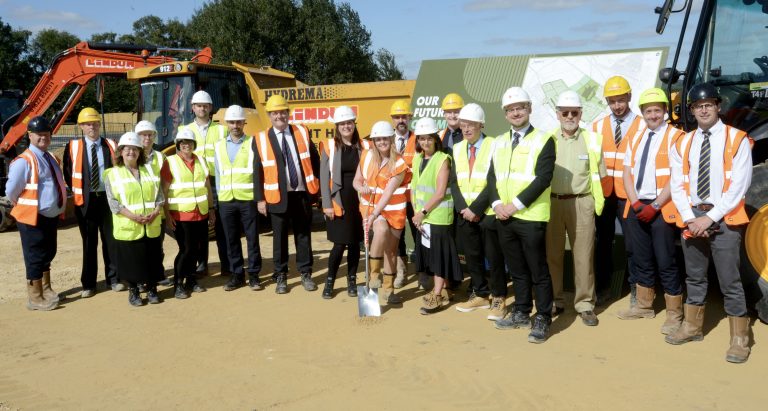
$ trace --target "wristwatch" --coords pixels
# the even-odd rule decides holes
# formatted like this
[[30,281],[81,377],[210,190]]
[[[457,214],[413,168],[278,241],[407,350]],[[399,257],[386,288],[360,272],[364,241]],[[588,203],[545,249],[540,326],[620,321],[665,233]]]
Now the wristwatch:
[[429,212],[425,209],[422,209],[421,212],[425,217],[428,213]]
[[658,202],[654,201],[651,205],[655,210],[659,210],[661,209],[661,205]]

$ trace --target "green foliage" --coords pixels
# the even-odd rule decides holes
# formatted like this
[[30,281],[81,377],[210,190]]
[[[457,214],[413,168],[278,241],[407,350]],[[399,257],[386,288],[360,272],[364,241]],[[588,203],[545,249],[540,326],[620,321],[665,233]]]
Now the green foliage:
[[20,89],[24,90],[30,88],[29,84],[33,78],[32,71],[28,64],[25,63],[22,58],[27,52],[28,48],[28,42],[31,32],[26,30],[15,30],[9,25],[3,22],[0,16],[0,36],[3,40],[0,43],[0,89]]
[[402,80],[404,77],[402,71],[396,63],[394,55],[386,49],[382,48],[376,52],[375,59],[377,70],[377,80],[381,81],[394,80]]
[[42,75],[48,68],[57,54],[76,45],[80,40],[78,37],[70,33],[53,29],[44,29],[36,34],[30,44],[29,53],[26,59],[27,63],[31,66],[36,77]]

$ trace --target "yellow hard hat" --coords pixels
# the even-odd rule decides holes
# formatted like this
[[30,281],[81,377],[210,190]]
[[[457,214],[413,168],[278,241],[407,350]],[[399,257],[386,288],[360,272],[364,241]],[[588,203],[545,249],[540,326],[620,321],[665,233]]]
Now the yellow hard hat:
[[444,110],[455,110],[460,109],[464,107],[464,102],[462,98],[459,94],[455,93],[448,93],[444,98],[442,102],[441,109]]
[[78,115],[77,122],[78,124],[90,122],[100,122],[101,118],[97,110],[91,107],[87,107],[82,109]]
[[285,110],[289,110],[288,103],[286,99],[282,95],[278,94],[273,94],[275,95],[270,96],[266,103],[266,111],[269,112],[280,111]]
[[401,115],[413,115],[410,105],[410,101],[403,99],[397,100],[391,106],[390,116]]
[[620,76],[613,76],[607,80],[604,86],[604,97],[608,97],[617,96],[625,94],[631,93],[631,88],[627,80]]
[[668,106],[669,105],[669,101],[666,94],[663,89],[657,88],[650,88],[642,93],[639,99],[638,105],[641,107],[646,104],[653,103],[663,103]]

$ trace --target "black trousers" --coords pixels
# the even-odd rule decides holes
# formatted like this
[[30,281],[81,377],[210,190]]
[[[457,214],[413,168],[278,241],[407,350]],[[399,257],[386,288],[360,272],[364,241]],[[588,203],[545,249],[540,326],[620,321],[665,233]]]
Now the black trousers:
[[[625,225],[626,229],[625,235],[633,245],[633,253],[634,261],[631,278],[635,279],[635,283],[648,288],[653,288],[655,284],[656,273],[658,273],[665,292],[670,295],[682,295],[682,278],[676,262],[675,247],[675,239],[678,234],[678,229],[664,220],[660,213],[648,224],[637,219],[634,210],[630,209]],[[648,205],[651,201],[642,201]]]
[[50,270],[51,263],[55,256],[57,251],[57,233],[58,217],[47,217],[38,214],[37,226],[28,225],[23,223],[17,222],[17,226],[20,234],[23,254],[25,264],[27,280],[40,280],[43,275],[42,273]]
[[[228,257],[227,244],[221,219],[218,206],[217,194],[214,177],[211,177],[211,184],[214,200],[215,209],[213,211],[216,217],[214,227],[217,249],[222,273],[229,270],[230,264]],[[200,253],[197,259],[197,263],[204,263],[207,267],[209,256],[209,242],[206,236],[206,240]]]
[[[547,317],[551,317],[553,301],[553,288],[546,258],[545,246],[546,222],[531,221],[523,220],[512,217],[506,220],[496,220],[499,242],[507,265],[512,275],[515,298],[515,310],[530,313],[533,307],[532,296],[535,296],[536,313]],[[518,265],[525,265],[524,269],[518,269]]]
[[596,225],[595,268],[595,288],[597,292],[610,288],[611,280],[614,270],[613,259],[613,244],[615,236],[615,220],[618,218],[624,236],[629,282],[634,283],[632,280],[632,265],[630,245],[631,241],[626,234],[626,229],[625,218],[623,217],[625,205],[627,200],[619,198],[614,194],[605,198],[604,208],[602,214],[596,217],[595,223]]
[[[471,288],[476,295],[482,297],[490,296],[491,292],[489,285],[489,273],[485,265],[486,254],[491,261],[492,259],[485,247],[483,230],[479,223],[471,222],[464,220],[461,215],[457,215],[456,227],[456,241],[457,245],[464,255],[467,269],[470,274]],[[504,296],[506,293],[506,281],[503,282]],[[492,252],[498,251],[492,247]],[[502,271],[503,269],[503,259],[502,261]]]
[[81,274],[81,283],[83,290],[95,290],[98,275],[97,258],[98,243],[100,238],[102,245],[102,255],[105,266],[105,278],[108,286],[118,281],[118,269],[114,251],[114,245],[112,229],[112,214],[110,210],[104,193],[98,194],[91,192],[87,212],[83,213],[82,207],[75,206],[75,213],[82,241],[83,263]]
[[273,252],[274,274],[288,273],[288,233],[289,223],[293,231],[296,254],[296,267],[300,273],[312,273],[313,259],[311,243],[311,226],[312,214],[310,200],[306,192],[287,192],[287,209],[285,213],[270,213],[273,232]]
[[[247,271],[250,276],[256,276],[261,272],[262,264],[258,233],[258,213],[255,201],[246,201],[235,200],[225,202],[221,201],[218,208],[221,219],[227,246],[230,273],[241,276]],[[248,256],[248,267],[244,269],[244,262],[241,241],[241,233],[245,233]]]
[[208,241],[208,219],[200,221],[176,221],[174,234],[179,250],[174,262],[174,281],[176,285],[185,278],[194,278],[197,260],[204,246]]
[[334,243],[329,255],[328,278],[335,279],[337,275],[345,248],[347,249],[347,273],[348,277],[356,276],[358,269],[360,257],[361,256],[359,243],[349,244]]

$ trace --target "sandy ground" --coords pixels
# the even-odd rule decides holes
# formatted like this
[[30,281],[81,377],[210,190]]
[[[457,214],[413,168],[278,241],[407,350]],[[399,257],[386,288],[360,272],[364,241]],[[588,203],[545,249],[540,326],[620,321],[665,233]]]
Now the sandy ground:
[[[374,409],[500,409],[587,410],[644,409],[707,410],[766,409],[768,394],[760,387],[768,367],[768,351],[760,344],[768,339],[768,326],[755,324],[753,355],[743,366],[724,362],[729,329],[719,301],[708,306],[704,341],[680,346],[667,345],[659,331],[664,313],[653,320],[620,321],[614,313],[628,304],[628,296],[598,311],[601,325],[589,329],[578,320],[571,308],[554,321],[551,339],[541,346],[527,343],[527,331],[499,331],[485,318],[486,312],[460,313],[452,307],[432,316],[419,316],[420,301],[413,281],[401,292],[408,300],[400,309],[389,309],[376,321],[360,321],[355,300],[342,291],[347,281],[337,280],[335,299],[323,301],[319,291],[305,292],[295,274],[289,279],[290,294],[276,295],[271,280],[264,291],[254,292],[247,288],[226,293],[221,287],[226,280],[215,273],[201,281],[211,289],[186,300],[174,300],[170,289],[162,290],[163,304],[133,308],[127,303],[127,293],[101,291],[89,300],[79,300],[80,240],[76,227],[59,231],[59,248],[53,271],[54,289],[68,296],[61,308],[48,313],[26,311],[23,266],[18,232],[0,233],[0,344],[0,409]],[[321,283],[325,276],[329,246],[322,232],[314,232],[316,282]],[[271,236],[261,235],[266,273],[271,273]],[[165,239],[166,267],[170,268],[176,252],[175,240]]]

